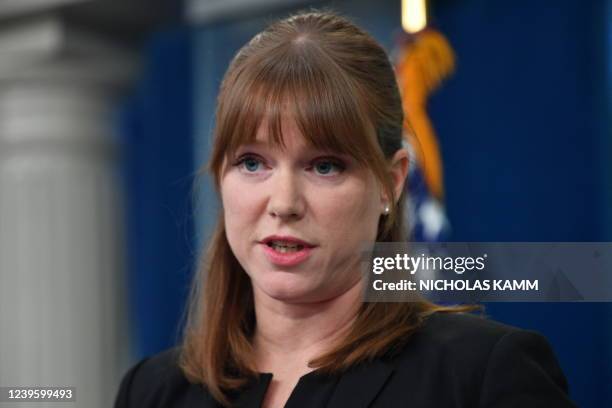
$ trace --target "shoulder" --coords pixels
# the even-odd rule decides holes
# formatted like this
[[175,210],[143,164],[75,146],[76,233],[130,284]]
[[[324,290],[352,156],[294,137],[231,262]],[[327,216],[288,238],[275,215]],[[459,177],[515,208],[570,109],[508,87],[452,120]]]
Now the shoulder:
[[207,396],[202,386],[190,383],[183,373],[179,365],[180,348],[173,348],[142,360],[131,368],[124,376],[121,382],[115,403],[115,408],[140,407],[138,408],[171,407],[178,406],[187,399],[201,399]]
[[526,336],[545,341],[543,337],[536,333],[527,331],[491,320],[481,316],[467,313],[457,313],[437,312],[426,317],[421,325],[412,335],[402,353],[407,354],[417,354],[423,357],[430,354],[444,360],[447,364],[451,364],[456,361],[470,362],[470,367],[486,363],[490,352],[497,346],[500,341],[512,341],[515,336],[521,337]]
[[421,326],[415,331],[402,351],[399,359],[400,363],[409,361],[413,365],[415,359],[430,362],[438,362],[445,366],[462,371],[484,370],[491,353],[504,338],[510,338],[521,333],[531,333],[474,314],[437,312],[425,318]]
[[459,348],[480,347],[494,344],[503,337],[509,334],[523,331],[522,329],[500,323],[481,316],[467,313],[455,313],[437,312],[425,318],[424,322],[415,334],[417,338],[425,340],[434,347],[450,347]]
[[[567,395],[568,389],[566,380],[548,341],[538,333],[499,323],[476,315],[460,313],[435,313],[427,318],[396,359],[396,369],[402,378],[427,384],[435,383],[440,386],[452,389],[455,395],[461,395],[475,406],[487,406],[489,402],[507,398],[511,406],[550,406],[569,407],[573,406]],[[415,366],[420,368],[419,378],[412,378]]]
[[466,363],[471,363],[470,367],[487,366],[497,358],[508,354],[513,357],[530,356],[544,363],[552,361],[557,364],[552,348],[546,338],[537,332],[523,329],[497,322],[481,316],[464,313],[435,313],[428,317],[414,335],[411,346],[426,352],[430,352],[443,356],[451,363],[457,360]]

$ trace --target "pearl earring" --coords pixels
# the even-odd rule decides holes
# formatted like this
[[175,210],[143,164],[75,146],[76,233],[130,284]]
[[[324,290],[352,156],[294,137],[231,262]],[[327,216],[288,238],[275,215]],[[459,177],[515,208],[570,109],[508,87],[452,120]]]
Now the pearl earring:
[[388,215],[390,211],[390,208],[388,204],[386,205],[385,206],[383,212],[386,215]]

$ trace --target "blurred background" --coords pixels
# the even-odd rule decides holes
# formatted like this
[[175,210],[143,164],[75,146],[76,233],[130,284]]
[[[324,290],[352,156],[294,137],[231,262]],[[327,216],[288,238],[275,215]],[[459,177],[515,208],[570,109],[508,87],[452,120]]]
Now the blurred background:
[[[330,7],[352,18],[370,33],[398,60],[420,37],[403,33],[401,1],[197,0],[188,1],[8,0],[0,1],[0,386],[76,385],[77,407],[110,407],[122,373],[138,359],[176,344],[194,266],[216,218],[217,200],[209,180],[197,175],[208,156],[217,89],[233,53],[269,22],[304,7]],[[429,0],[427,25],[445,37],[454,53],[454,71],[426,99],[443,170],[443,194],[428,179],[429,169],[422,169],[420,196],[436,204],[436,216],[415,210],[424,224],[443,225],[426,239],[461,241],[612,241],[612,0],[529,1],[525,0]],[[499,321],[542,332],[551,343],[568,378],[572,397],[580,407],[612,407],[612,305],[608,303],[500,303],[486,305],[487,314]]]

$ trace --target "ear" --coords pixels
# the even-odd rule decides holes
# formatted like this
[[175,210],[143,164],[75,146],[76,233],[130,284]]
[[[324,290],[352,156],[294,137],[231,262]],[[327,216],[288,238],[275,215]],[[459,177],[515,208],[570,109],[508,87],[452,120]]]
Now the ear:
[[[409,154],[407,148],[402,148],[396,151],[390,162],[389,169],[393,179],[393,185],[396,203],[402,193],[409,168]],[[383,200],[386,204],[389,201],[385,194]]]

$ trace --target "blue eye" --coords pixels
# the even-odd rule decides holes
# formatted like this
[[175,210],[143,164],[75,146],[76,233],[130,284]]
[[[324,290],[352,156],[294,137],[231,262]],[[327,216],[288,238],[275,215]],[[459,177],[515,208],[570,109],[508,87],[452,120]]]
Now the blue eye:
[[260,170],[262,164],[262,160],[252,155],[244,155],[237,160],[234,164],[238,168],[247,172],[248,173],[254,173]]
[[325,160],[320,160],[315,163],[313,167],[318,174],[323,175],[329,175],[335,173],[340,173],[346,168],[343,164],[339,162],[334,160],[324,159]]
[[247,171],[252,172],[253,172],[257,171],[258,167],[259,167],[260,163],[259,161],[253,158],[245,158],[243,162],[244,167]]

